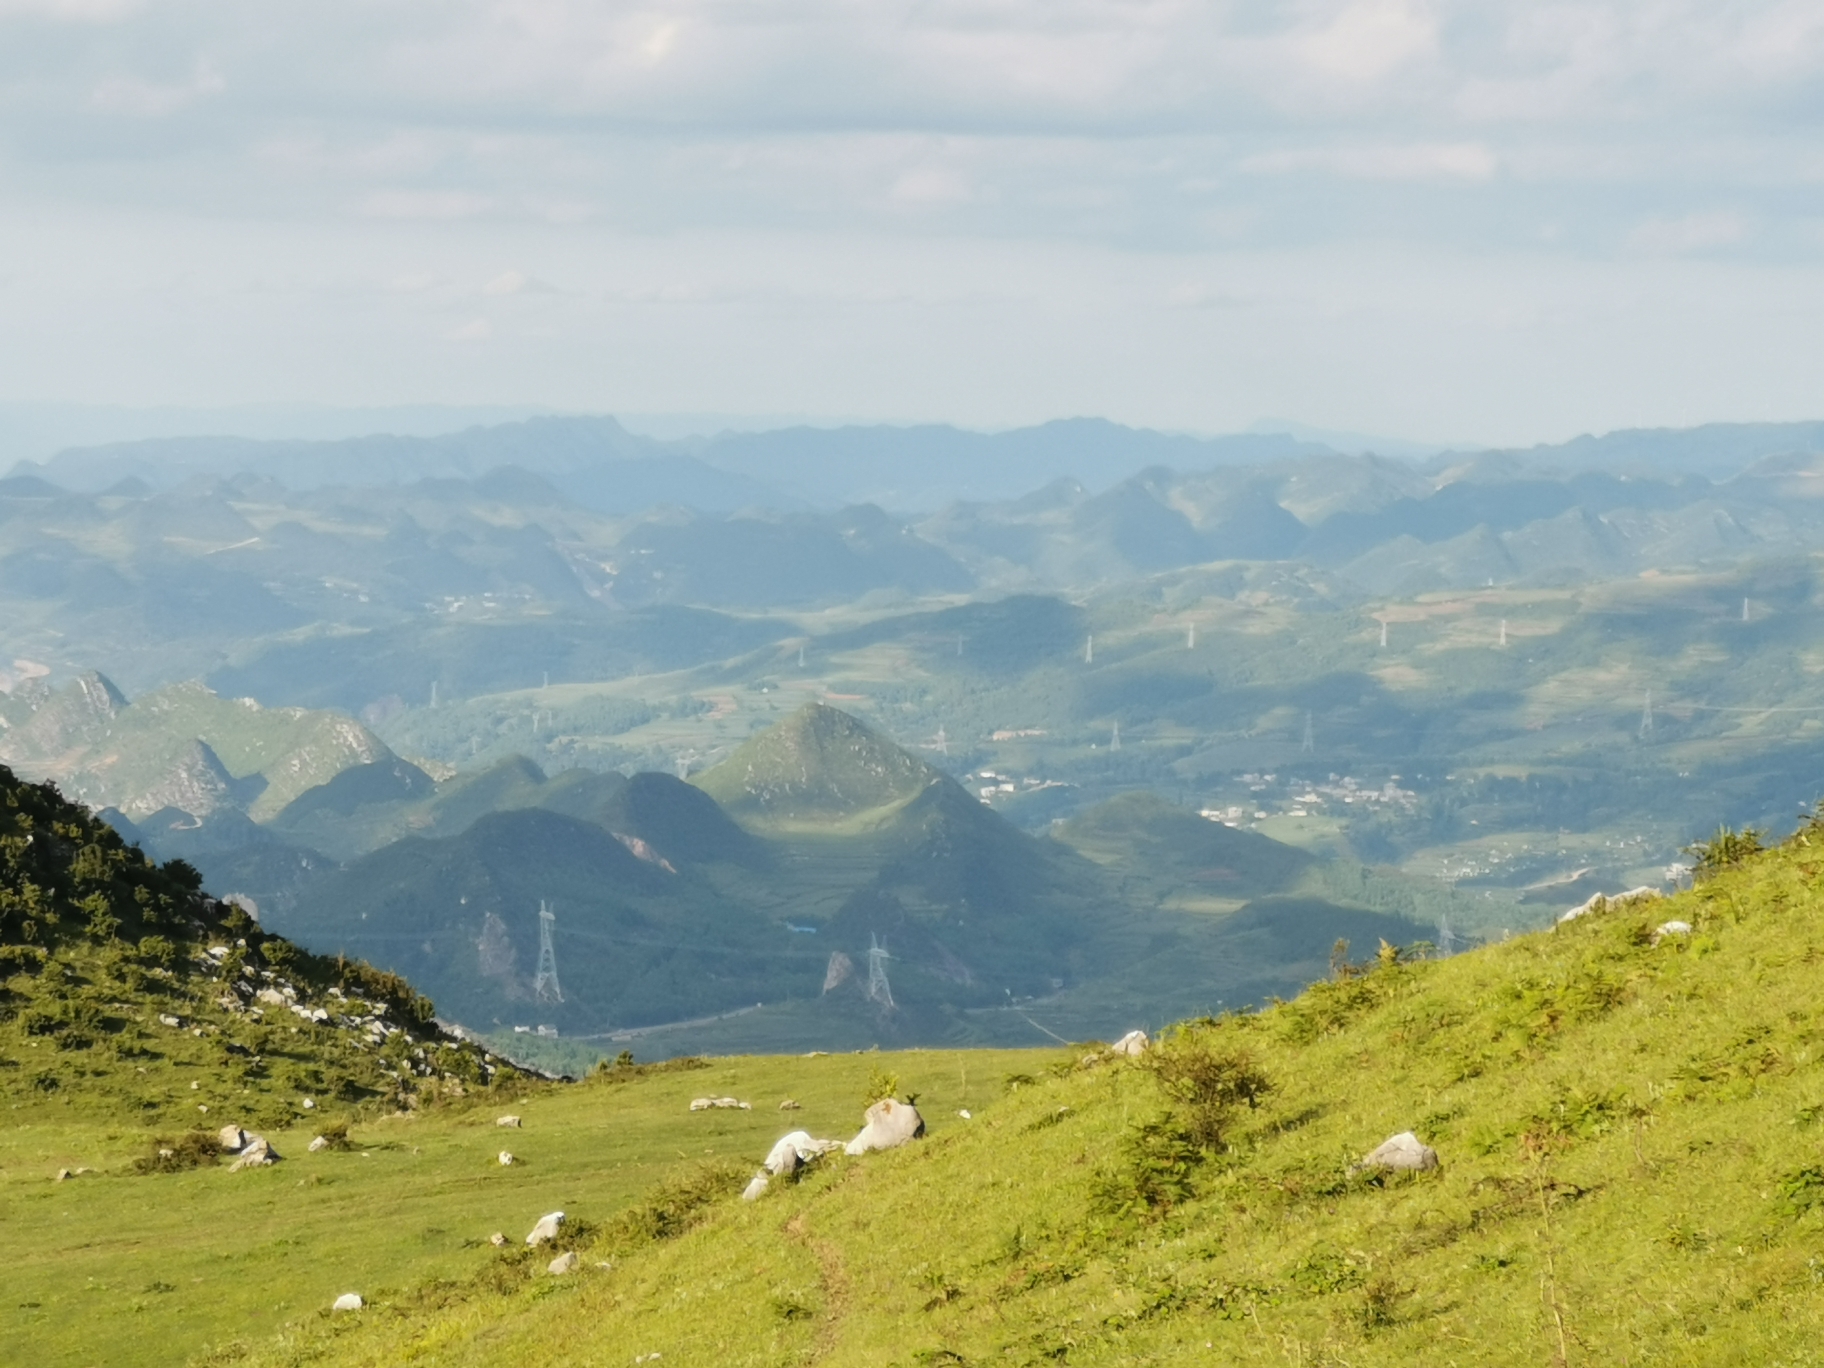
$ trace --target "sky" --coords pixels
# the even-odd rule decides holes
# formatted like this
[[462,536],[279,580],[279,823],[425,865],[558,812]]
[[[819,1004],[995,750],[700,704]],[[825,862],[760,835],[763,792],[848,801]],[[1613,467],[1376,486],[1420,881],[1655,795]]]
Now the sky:
[[786,414],[1003,427],[1080,414],[1196,433],[1234,431],[1267,416],[1428,441],[1521,444],[1622,427],[1824,416],[1824,0],[1436,0],[971,0],[696,0],[654,5],[539,0],[0,0],[0,402],[189,406],[253,404],[538,406],[589,412]]

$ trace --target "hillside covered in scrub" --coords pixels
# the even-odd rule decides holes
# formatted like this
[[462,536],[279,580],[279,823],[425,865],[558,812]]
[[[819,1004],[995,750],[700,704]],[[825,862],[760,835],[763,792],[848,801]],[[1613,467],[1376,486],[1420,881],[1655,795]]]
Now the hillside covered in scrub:
[[326,1120],[366,1101],[410,1109],[422,1099],[486,1086],[505,1066],[473,1045],[448,1036],[434,1023],[433,1004],[402,979],[353,960],[320,958],[263,929],[238,906],[205,896],[196,871],[178,860],[159,866],[107,825],[48,786],[25,783],[0,766],[0,1102],[52,1099],[83,1113],[126,1114],[142,1125],[178,1132],[222,1123],[280,1126],[313,1112]]
[[[560,1279],[524,1253],[478,1254],[471,1279],[382,1299],[357,1316],[311,1320],[234,1361],[294,1364],[660,1362],[675,1365],[1072,1363],[1412,1364],[1816,1364],[1824,1332],[1824,1016],[1817,969],[1824,952],[1824,832],[1812,824],[1771,852],[1720,840],[1697,888],[1674,898],[1604,906],[1556,928],[1446,960],[1409,961],[1391,947],[1262,1012],[1189,1022],[1134,1061],[1083,1045],[1046,1054],[968,1117],[931,1099],[932,1136],[893,1153],[824,1160],[750,1204],[737,1200],[742,1168],[687,1169],[627,1220],[573,1204],[580,1271]],[[1405,1130],[1437,1150],[1437,1170],[1394,1175],[1361,1167],[1361,1156]]]

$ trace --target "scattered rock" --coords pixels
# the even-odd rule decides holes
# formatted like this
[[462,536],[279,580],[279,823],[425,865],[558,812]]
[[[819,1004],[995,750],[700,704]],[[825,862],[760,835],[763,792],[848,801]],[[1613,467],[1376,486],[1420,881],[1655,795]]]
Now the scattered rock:
[[228,1125],[222,1127],[218,1135],[219,1147],[226,1152],[239,1152],[248,1144],[249,1136],[239,1125]]
[[510,1151],[502,1150],[498,1156],[498,1162],[502,1167],[512,1166],[516,1161],[515,1157]]
[[234,1172],[255,1167],[270,1166],[280,1161],[281,1157],[278,1153],[263,1136],[256,1134],[248,1137],[235,1162],[228,1171]]
[[967,1109],[960,1109],[957,1114],[962,1119],[968,1120],[972,1119],[971,1112]]
[[160,1014],[158,1018],[160,1022],[168,1027],[177,1028],[181,1028],[183,1024],[182,1019],[174,1015],[164,1014]]
[[54,1181],[60,1183],[70,1179],[73,1175],[70,1169],[64,1168],[59,1170],[55,1176]]
[[801,1104],[793,1099],[787,1098],[780,1103],[778,1109],[782,1111],[795,1110],[801,1109]]
[[489,1238],[489,1242],[493,1247],[500,1248],[506,1247],[510,1242],[503,1232],[495,1232]]
[[568,1251],[554,1258],[548,1265],[548,1272],[553,1275],[562,1275],[570,1273],[577,1268],[579,1261],[578,1255],[573,1251]]
[[1652,935],[1652,944],[1658,944],[1664,937],[1675,936],[1689,936],[1693,929],[1690,923],[1680,920],[1670,920],[1656,927]]
[[503,1115],[496,1119],[496,1127],[520,1128],[522,1124],[521,1118],[516,1115]]
[[275,1006],[286,1006],[287,999],[278,991],[270,987],[266,987],[258,990],[255,995],[255,999],[262,1003]]
[[690,1103],[689,1110],[695,1112],[713,1109],[734,1109],[751,1110],[751,1104],[729,1097],[719,1098],[697,1098]]
[[1649,886],[1640,886],[1612,895],[1594,894],[1582,904],[1563,913],[1558,919],[1558,924],[1564,924],[1595,912],[1640,902],[1658,900],[1664,896],[1660,891]]
[[305,1097],[302,1101],[302,1107],[306,1110],[313,1110],[317,1107],[314,1098]]
[[1125,1034],[1110,1047],[1110,1052],[1116,1055],[1128,1057],[1138,1057],[1150,1046],[1150,1039],[1144,1031],[1136,1029]]
[[775,1143],[763,1164],[765,1171],[776,1176],[789,1176],[805,1164],[824,1154],[843,1147],[841,1141],[816,1139],[800,1129],[788,1134]]
[[546,1214],[541,1218],[527,1237],[525,1242],[529,1246],[535,1246],[555,1240],[559,1229],[564,1219],[564,1212],[559,1211]]
[[763,1172],[755,1175],[743,1191],[740,1198],[744,1201],[755,1201],[768,1190],[770,1183],[770,1176]]
[[925,1134],[925,1127],[922,1117],[913,1105],[888,1098],[875,1103],[864,1112],[865,1125],[858,1135],[844,1147],[848,1155],[859,1155],[871,1151],[895,1148]]
[[331,1148],[331,1143],[328,1138],[322,1135],[317,1135],[310,1142],[307,1148],[310,1153],[320,1152]]
[[1420,1142],[1412,1132],[1405,1132],[1390,1137],[1364,1158],[1357,1167],[1361,1169],[1375,1168],[1396,1171],[1428,1171],[1440,1167],[1436,1151]]
[[332,1305],[332,1311],[339,1312],[362,1310],[365,1304],[363,1299],[358,1293],[350,1292],[338,1297]]

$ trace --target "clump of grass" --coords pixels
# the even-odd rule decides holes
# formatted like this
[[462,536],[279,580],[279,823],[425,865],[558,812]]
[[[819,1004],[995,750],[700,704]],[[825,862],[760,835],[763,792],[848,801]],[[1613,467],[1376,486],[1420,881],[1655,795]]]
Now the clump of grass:
[[152,1153],[134,1162],[134,1172],[142,1174],[173,1173],[217,1164],[222,1154],[219,1136],[214,1132],[198,1130],[173,1138],[160,1137],[152,1143]]
[[642,1201],[618,1214],[606,1227],[604,1243],[617,1248],[632,1248],[675,1238],[705,1220],[711,1205],[740,1191],[749,1177],[749,1167],[723,1159],[694,1165],[669,1177]]
[[349,1134],[349,1122],[347,1118],[338,1118],[326,1123],[318,1134],[326,1143],[326,1148],[333,1151],[345,1151],[353,1149]]

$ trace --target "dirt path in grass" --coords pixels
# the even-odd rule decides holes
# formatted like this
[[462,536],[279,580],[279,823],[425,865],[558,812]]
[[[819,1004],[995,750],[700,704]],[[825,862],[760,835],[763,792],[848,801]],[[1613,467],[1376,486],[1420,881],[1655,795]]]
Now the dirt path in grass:
[[784,1226],[785,1233],[807,1248],[817,1259],[824,1304],[818,1320],[811,1362],[821,1362],[836,1349],[850,1300],[849,1283],[840,1251],[833,1242],[812,1238],[805,1216],[801,1212]]

